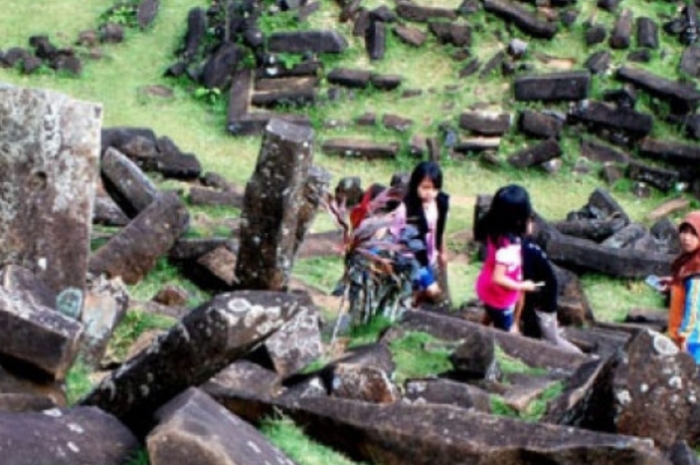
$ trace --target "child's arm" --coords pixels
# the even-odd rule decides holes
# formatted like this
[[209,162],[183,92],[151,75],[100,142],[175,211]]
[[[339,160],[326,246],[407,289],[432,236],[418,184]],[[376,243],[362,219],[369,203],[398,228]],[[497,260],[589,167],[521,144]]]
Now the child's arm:
[[534,282],[530,280],[520,281],[515,280],[506,275],[506,264],[496,263],[493,274],[493,282],[507,289],[517,291],[534,291],[537,287]]

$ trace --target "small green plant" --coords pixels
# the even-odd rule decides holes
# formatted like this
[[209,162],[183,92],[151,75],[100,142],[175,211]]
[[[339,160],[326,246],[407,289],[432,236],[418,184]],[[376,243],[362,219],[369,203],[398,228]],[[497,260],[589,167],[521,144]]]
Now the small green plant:
[[222,97],[222,93],[220,89],[215,87],[211,88],[200,86],[195,89],[193,94],[195,98],[200,101],[204,102],[212,106],[216,104],[220,101]]
[[150,458],[146,449],[141,449],[132,455],[126,465],[150,465]]
[[79,358],[73,365],[67,374],[65,383],[66,387],[66,398],[68,405],[74,405],[92,390],[93,384],[89,377],[90,373],[90,368]]
[[495,358],[502,373],[522,373],[536,375],[542,375],[546,374],[546,370],[542,368],[534,368],[529,366],[522,361],[507,354],[497,345],[495,353]]
[[128,0],[123,2],[118,3],[101,15],[100,22],[103,25],[109,23],[119,24],[126,27],[133,28],[138,27],[137,16],[138,1],[134,0]]

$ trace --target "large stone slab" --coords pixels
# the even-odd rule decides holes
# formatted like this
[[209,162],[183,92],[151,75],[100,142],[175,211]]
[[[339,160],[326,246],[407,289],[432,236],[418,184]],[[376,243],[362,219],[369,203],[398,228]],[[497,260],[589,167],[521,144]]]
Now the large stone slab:
[[557,31],[557,24],[546,20],[534,14],[517,4],[508,0],[484,0],[484,9],[497,15],[505,20],[513,23],[522,31],[536,38],[547,39],[552,39],[555,35]]
[[64,95],[48,91],[16,88],[0,88],[0,183],[3,187],[0,191],[0,262],[20,264],[31,270],[57,293],[67,287],[83,288],[87,269],[95,187],[97,179],[100,144],[101,107],[96,104],[76,101]]
[[398,143],[394,143],[384,144],[367,140],[357,139],[339,138],[337,139],[330,139],[323,142],[322,149],[323,153],[338,155],[350,158],[358,158],[370,160],[379,159],[395,159],[400,148]]
[[454,9],[435,7],[423,6],[410,1],[397,1],[396,11],[398,16],[408,21],[419,22],[427,22],[432,19],[445,19],[452,20],[457,18],[457,11]]
[[152,412],[188,387],[201,384],[264,340],[302,309],[302,303],[292,294],[264,291],[240,291],[216,295],[214,299],[194,309],[164,336],[104,379],[82,402],[86,405],[94,405],[114,414],[134,430],[143,433],[149,429]]
[[622,80],[630,82],[652,94],[658,97],[669,101],[679,110],[691,111],[697,107],[698,102],[700,102],[700,91],[698,91],[694,84],[684,84],[664,78],[644,70],[627,66],[621,66],[617,72],[617,77]]
[[422,405],[399,403],[382,405],[323,397],[308,397],[284,404],[278,403],[283,412],[305,425],[305,431],[318,440],[349,455],[353,459],[378,463],[423,465],[446,464],[513,465],[527,463],[554,463],[562,465],[578,465],[583,463],[608,464],[668,464],[665,458],[647,441],[636,438],[544,424],[531,423],[490,415],[446,405]]
[[595,242],[570,236],[560,235],[550,238],[546,247],[549,258],[559,264],[618,277],[631,278],[643,278],[650,274],[655,274],[663,276],[668,275],[670,271],[670,264],[675,256],[650,252],[644,253],[638,250],[628,249],[615,249],[601,246]]
[[0,347],[0,354],[24,365],[28,375],[48,377],[55,379],[64,379],[77,354],[78,344],[82,331],[82,325],[74,320],[63,315],[55,310],[24,299],[17,293],[0,289]]
[[254,172],[247,184],[244,197],[238,256],[236,266],[236,273],[239,287],[246,289],[261,289],[280,290],[285,288],[290,277],[297,245],[297,230],[299,226],[299,215],[304,201],[303,196],[312,160],[313,130],[308,127],[291,124],[281,120],[272,120],[268,125]]
[[148,436],[147,441],[150,463],[154,465],[169,465],[180,463],[185,457],[188,464],[235,465],[259,465],[264,464],[291,465],[295,463],[252,426],[227,410],[200,389],[190,388],[159,409],[156,413],[159,424]]
[[270,52],[302,53],[306,52],[319,53],[342,53],[348,46],[348,42],[339,32],[332,30],[309,30],[307,31],[283,32],[276,32],[270,35],[268,39],[267,45]]
[[588,97],[590,81],[590,73],[586,71],[574,71],[515,77],[514,84],[515,99],[519,101],[555,101],[582,100]]
[[630,108],[613,106],[602,102],[590,101],[585,105],[573,112],[572,116],[576,119],[580,120],[597,128],[608,129],[617,129],[630,133],[635,136],[640,137],[646,136],[651,132],[653,125],[653,119],[652,115],[636,111]]
[[158,194],[158,188],[133,161],[113,147],[108,147],[103,155],[101,165],[105,188],[112,198],[126,215],[133,218],[151,204]]
[[562,152],[560,144],[554,139],[549,139],[545,141],[526,148],[508,157],[508,163],[517,168],[524,168],[541,164],[561,156]]
[[135,284],[152,269],[159,257],[167,253],[179,236],[183,234],[189,223],[189,214],[186,207],[175,193],[162,193],[126,227],[118,233],[103,246],[94,253],[90,259],[90,271],[96,275],[105,274],[109,277],[120,276],[126,284]]
[[70,410],[51,409],[40,413],[0,413],[0,447],[3,465],[37,465],[41,464],[54,465],[97,464],[104,465],[124,465],[140,448],[138,441],[130,431],[114,417],[96,408],[86,407],[77,407]]

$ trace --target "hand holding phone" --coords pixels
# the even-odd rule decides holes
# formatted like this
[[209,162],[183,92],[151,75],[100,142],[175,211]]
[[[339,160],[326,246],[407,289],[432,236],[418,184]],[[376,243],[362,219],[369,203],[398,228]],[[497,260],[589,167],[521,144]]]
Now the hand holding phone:
[[650,275],[645,278],[645,283],[654,289],[659,292],[664,292],[667,290],[668,280],[664,278],[660,278],[659,276],[655,275]]

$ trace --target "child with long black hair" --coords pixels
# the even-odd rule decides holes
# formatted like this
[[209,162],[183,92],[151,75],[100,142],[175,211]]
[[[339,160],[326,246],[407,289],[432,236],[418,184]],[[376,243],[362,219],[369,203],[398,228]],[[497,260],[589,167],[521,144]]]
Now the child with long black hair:
[[537,287],[534,281],[522,279],[522,251],[521,247],[522,237],[527,233],[528,223],[533,213],[528,192],[522,186],[511,184],[498,189],[494,196],[489,210],[477,224],[475,230],[476,240],[486,243],[486,258],[476,284],[476,293],[485,306],[485,321],[493,323],[495,327],[507,331],[517,328],[513,325],[515,305],[523,292],[534,291]]
[[395,212],[395,217],[391,232],[396,236],[405,225],[413,225],[418,231],[418,236],[425,245],[424,249],[415,253],[419,268],[414,279],[414,288],[419,299],[424,296],[434,299],[440,295],[441,290],[436,279],[437,273],[446,271],[446,262],[445,245],[443,239],[446,221],[449,208],[449,196],[442,191],[443,177],[441,169],[437,163],[430,161],[423,161],[416,166],[411,174],[406,193],[402,202]]

